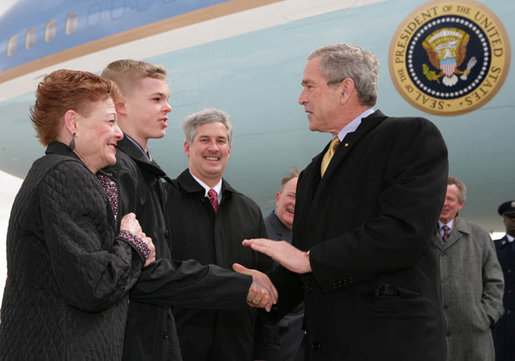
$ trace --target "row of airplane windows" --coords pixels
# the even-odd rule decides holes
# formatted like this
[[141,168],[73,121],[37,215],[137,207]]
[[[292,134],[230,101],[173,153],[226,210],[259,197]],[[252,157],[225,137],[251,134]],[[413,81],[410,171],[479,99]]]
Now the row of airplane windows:
[[[78,23],[78,12],[74,11],[67,16],[65,22],[65,34],[70,35],[74,33],[77,29]],[[44,29],[44,38],[45,42],[49,42],[53,41],[56,35],[57,31],[57,20],[53,19],[47,22]],[[30,27],[25,34],[24,49],[30,49],[35,46],[36,40],[36,27]],[[15,54],[17,50],[18,42],[18,35],[16,34],[10,37],[7,44],[7,56],[11,56]]]
[[[97,26],[100,22],[102,8],[106,5],[102,2],[98,2],[89,6],[86,18],[88,27],[92,27]],[[116,20],[121,19],[127,7],[127,0],[109,0],[111,20]],[[74,11],[67,16],[65,22],[65,35],[71,35],[76,31],[78,26],[78,12]],[[51,42],[55,38],[57,31],[57,20],[53,19],[46,23],[44,30],[44,42]],[[36,27],[31,27],[25,32],[24,43],[24,49],[30,49],[34,47],[36,43],[36,35],[37,31]],[[13,56],[18,50],[19,35],[15,34],[8,39],[6,50],[7,56]],[[144,11],[152,6],[152,0],[133,0],[135,5],[134,9],[138,11]],[[169,4],[177,2],[179,0],[161,0],[162,3]]]

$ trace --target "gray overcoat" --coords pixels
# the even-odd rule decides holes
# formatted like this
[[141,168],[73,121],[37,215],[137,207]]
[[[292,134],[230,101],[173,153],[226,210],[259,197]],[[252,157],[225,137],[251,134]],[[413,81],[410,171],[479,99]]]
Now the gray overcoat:
[[480,226],[461,218],[456,218],[454,227],[446,243],[443,243],[438,230],[434,235],[434,244],[439,256],[439,265],[441,276],[441,284],[442,302],[446,322],[447,360],[451,361],[493,361],[495,357],[491,329],[493,325],[501,316],[503,312],[502,302],[504,283],[502,271],[498,261],[493,243],[488,232]]

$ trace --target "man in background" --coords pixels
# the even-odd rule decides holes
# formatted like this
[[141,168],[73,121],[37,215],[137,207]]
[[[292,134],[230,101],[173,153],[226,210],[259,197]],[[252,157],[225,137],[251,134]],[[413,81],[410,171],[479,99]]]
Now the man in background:
[[494,361],[494,350],[491,329],[503,312],[502,301],[504,285],[502,271],[496,256],[493,243],[488,232],[480,226],[457,215],[466,202],[466,188],[464,183],[457,178],[450,176],[447,181],[447,189],[445,201],[438,222],[438,229],[433,238],[434,244],[439,256],[441,279],[442,304],[446,321],[447,361]]
[[[265,271],[271,269],[272,263],[270,259],[241,245],[243,239],[251,237],[263,237],[267,235],[260,209],[255,202],[233,188],[223,176],[231,151],[233,128],[229,115],[217,109],[206,109],[188,116],[181,125],[185,134],[184,151],[188,159],[188,168],[171,184],[167,184],[167,201],[168,219],[172,242],[172,258],[179,260],[196,259],[202,264],[214,264],[230,270],[234,263],[240,264],[237,269],[246,271],[246,267]],[[277,360],[278,354],[277,325],[267,318],[255,309],[250,307],[240,310],[217,309],[213,310],[199,310],[187,307],[174,307],[174,312],[181,349],[184,361],[234,361]]]
[[[279,192],[276,193],[276,208],[264,219],[268,237],[273,240],[284,240],[291,244],[292,240],[292,231],[293,225],[297,183],[300,170],[296,167],[292,167],[280,181],[281,185]],[[279,331],[280,351],[281,361],[304,361],[304,352],[302,343],[305,333],[303,329],[304,309],[304,304],[300,303],[293,311],[283,317],[278,323]]]
[[494,241],[497,254],[503,272],[505,283],[503,302],[505,312],[496,324],[494,328],[494,341],[496,357],[496,361],[508,361],[515,360],[515,258],[515,247],[513,244],[515,237],[515,200],[511,200],[503,203],[499,206],[498,211],[499,215],[503,217],[504,224],[506,231],[506,235],[502,238]]

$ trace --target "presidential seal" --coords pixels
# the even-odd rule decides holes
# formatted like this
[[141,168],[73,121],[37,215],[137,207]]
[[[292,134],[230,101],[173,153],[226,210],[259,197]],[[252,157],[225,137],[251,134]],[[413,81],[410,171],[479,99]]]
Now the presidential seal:
[[466,113],[478,108],[488,102],[501,87],[508,73],[511,53],[509,40],[503,25],[494,13],[483,5],[473,0],[434,0],[424,4],[413,11],[398,28],[392,40],[389,51],[389,65],[390,75],[397,90],[408,102],[419,109],[432,114],[448,116]]

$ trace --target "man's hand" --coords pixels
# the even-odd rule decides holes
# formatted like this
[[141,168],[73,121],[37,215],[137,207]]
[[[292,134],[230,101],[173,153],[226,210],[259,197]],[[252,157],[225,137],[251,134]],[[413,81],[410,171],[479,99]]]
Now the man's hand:
[[301,274],[311,272],[311,267],[308,252],[301,251],[285,241],[277,241],[261,238],[256,239],[247,239],[242,242],[243,245],[251,248],[254,250],[267,255],[292,272]]
[[232,267],[236,272],[252,276],[253,280],[247,296],[247,302],[250,306],[258,308],[264,308],[268,312],[270,312],[272,305],[277,303],[278,294],[276,289],[267,275],[257,270],[247,268],[235,262]]

